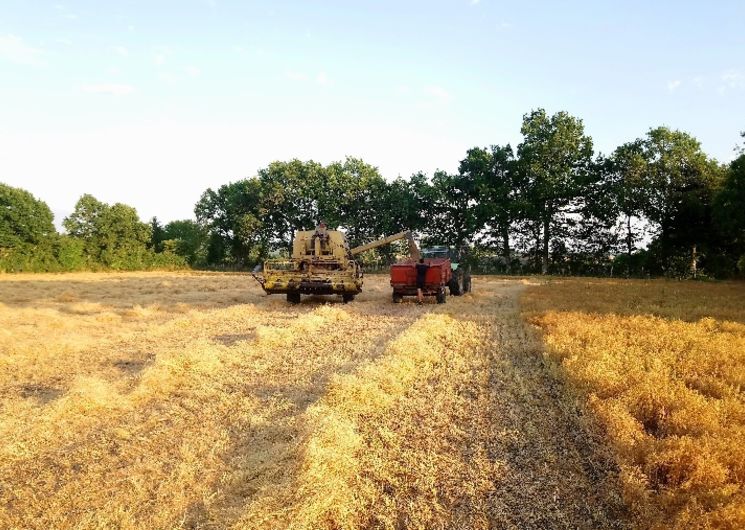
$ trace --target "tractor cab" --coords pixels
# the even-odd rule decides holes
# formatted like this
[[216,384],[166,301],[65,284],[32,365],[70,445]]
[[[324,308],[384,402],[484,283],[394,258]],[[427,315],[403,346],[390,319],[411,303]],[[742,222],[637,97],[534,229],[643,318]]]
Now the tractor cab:
[[465,250],[459,251],[453,247],[443,246],[432,246],[422,250],[421,254],[425,259],[436,258],[449,259],[453,273],[452,277],[448,285],[452,295],[457,295],[463,294],[471,290],[471,277],[470,272],[464,262],[465,254]]
[[460,263],[461,263],[462,259],[461,253],[455,250],[454,248],[446,246],[435,246],[426,248],[421,251],[422,257],[427,258],[437,258],[450,259],[453,270],[457,270]]

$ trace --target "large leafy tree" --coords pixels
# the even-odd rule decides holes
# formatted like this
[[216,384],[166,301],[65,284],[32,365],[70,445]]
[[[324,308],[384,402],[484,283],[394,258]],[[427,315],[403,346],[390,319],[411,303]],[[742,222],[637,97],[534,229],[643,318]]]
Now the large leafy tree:
[[716,222],[719,230],[725,239],[725,244],[733,255],[733,260],[739,260],[740,273],[745,273],[745,152],[730,164],[720,190],[715,200],[714,209]]
[[385,220],[386,210],[385,205],[387,184],[380,174],[377,168],[355,158],[348,158],[343,162],[335,162],[324,168],[325,176],[322,189],[318,190],[320,203],[319,213],[329,226],[345,228],[351,247],[384,235],[385,230]]
[[700,255],[714,249],[713,242],[716,238],[713,232],[713,202],[724,176],[723,168],[705,155],[698,140],[686,133],[662,126],[649,131],[644,142],[645,157],[648,161],[648,180],[651,186],[650,200],[646,206],[646,215],[658,228],[657,248],[664,260],[681,251],[688,252],[691,275],[696,276]]
[[266,256],[270,249],[270,242],[276,232],[276,228],[270,224],[279,215],[273,211],[274,206],[265,204],[263,199],[264,191],[263,186],[258,178],[251,178],[224,185],[216,191],[209,189],[205,191],[195,207],[195,214],[198,222],[208,234],[207,262],[217,265],[241,265],[254,262]]
[[474,203],[471,207],[474,217],[475,230],[483,229],[489,240],[497,242],[508,272],[512,261],[510,240],[515,223],[522,217],[523,210],[520,175],[517,168],[512,148],[509,144],[504,146],[493,145],[489,148],[471,148],[459,165],[459,175],[471,184]]
[[313,161],[305,162],[295,159],[288,162],[273,162],[266,168],[259,169],[258,178],[261,184],[261,204],[263,208],[261,220],[275,237],[277,245],[289,249],[296,230],[309,230],[315,227],[323,213],[323,199],[327,185],[327,173],[322,165]]
[[418,172],[407,179],[398,177],[386,186],[381,202],[379,215],[381,224],[381,231],[386,234],[392,234],[404,230],[408,230],[418,232],[427,231],[433,216],[435,192],[425,173]]
[[193,220],[176,220],[168,223],[163,230],[163,246],[178,255],[184,257],[189,265],[201,265],[205,264],[208,240],[208,234],[206,230]]
[[429,235],[428,240],[434,243],[443,244],[458,248],[466,244],[474,242],[482,230],[488,210],[488,201],[483,196],[486,186],[485,176],[480,170],[475,168],[478,163],[474,161],[473,168],[467,163],[459,173],[452,174],[439,170],[434,173],[431,184],[430,200],[431,206],[427,226]]
[[151,226],[140,220],[135,209],[130,206],[119,203],[109,205],[99,201],[91,195],[86,194],[79,199],[72,214],[62,222],[71,237],[78,238],[84,242],[86,253],[91,260],[104,266],[116,269],[135,269],[145,266],[148,251],[147,247],[151,239]]
[[100,230],[102,217],[109,206],[89,194],[84,194],[77,202],[74,210],[72,214],[63,220],[63,226],[69,235],[79,238],[87,242],[87,246],[94,254],[98,254],[98,247],[101,237]]
[[53,222],[53,215],[48,205],[25,190],[0,183],[0,248],[15,248],[25,245],[37,245],[56,234]]
[[606,214],[619,218],[621,227],[623,243],[627,256],[631,256],[637,248],[637,244],[642,237],[645,224],[645,215],[650,211],[653,188],[653,184],[649,170],[649,163],[643,140],[638,140],[621,145],[617,148],[609,159],[605,160],[603,166],[603,185],[599,187],[601,193],[594,202],[599,205],[607,205]]
[[545,275],[548,271],[552,241],[559,247],[564,246],[562,238],[566,236],[565,226],[572,223],[572,215],[580,212],[584,189],[591,177],[593,147],[591,138],[585,134],[582,121],[562,111],[549,116],[544,109],[538,109],[524,116],[521,132],[525,139],[518,145],[519,166],[526,183],[527,212],[542,229],[538,235],[541,239],[541,269]]

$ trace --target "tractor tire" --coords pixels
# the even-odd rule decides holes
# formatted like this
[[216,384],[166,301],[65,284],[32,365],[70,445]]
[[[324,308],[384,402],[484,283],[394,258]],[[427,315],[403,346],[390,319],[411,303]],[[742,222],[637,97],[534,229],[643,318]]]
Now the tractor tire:
[[300,303],[301,297],[300,293],[296,292],[288,292],[286,296],[287,296],[287,302],[288,302],[292,304],[296,304]]
[[436,296],[436,300],[438,304],[444,304],[446,301],[446,293],[444,287],[443,287],[439,289]]
[[462,273],[459,271],[454,271],[448,284],[449,291],[451,296],[459,296],[465,293],[464,289]]
[[403,296],[400,294],[394,292],[392,296],[393,303],[402,303],[403,299]]
[[355,299],[355,295],[350,293],[343,293],[342,296],[342,300],[345,304],[354,300]]
[[449,291],[451,296],[459,296],[461,293],[460,284],[459,286],[458,280],[454,275],[448,283],[448,285]]

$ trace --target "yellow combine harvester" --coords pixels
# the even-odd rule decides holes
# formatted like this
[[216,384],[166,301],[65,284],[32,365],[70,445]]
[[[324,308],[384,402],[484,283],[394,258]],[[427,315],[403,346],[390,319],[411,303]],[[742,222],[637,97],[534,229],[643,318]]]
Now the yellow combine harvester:
[[340,294],[345,302],[351,301],[361,292],[363,283],[363,271],[361,265],[353,258],[363,252],[405,238],[409,240],[409,249],[412,256],[418,258],[418,249],[410,232],[402,232],[350,249],[344,233],[336,230],[327,230],[324,224],[320,224],[315,231],[297,231],[293,243],[291,259],[271,259],[264,262],[262,271],[255,271],[254,276],[267,294],[286,294],[288,302],[299,303],[302,294],[315,294],[319,295]]

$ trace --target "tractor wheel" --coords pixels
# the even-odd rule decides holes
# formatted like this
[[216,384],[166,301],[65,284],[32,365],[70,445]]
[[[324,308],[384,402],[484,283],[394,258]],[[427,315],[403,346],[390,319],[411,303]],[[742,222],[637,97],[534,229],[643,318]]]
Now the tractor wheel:
[[354,300],[355,296],[354,294],[350,293],[343,293],[342,296],[343,303],[345,303],[345,304]]
[[454,271],[448,284],[449,289],[452,296],[462,296],[465,292],[464,278],[462,270],[458,269]]
[[393,303],[401,303],[403,299],[403,297],[401,294],[394,292],[392,296]]
[[287,300],[289,303],[296,304],[300,303],[301,297],[301,296],[299,292],[288,292],[287,295]]
[[444,304],[446,301],[446,293],[444,287],[439,289],[436,296],[436,300],[438,304]]

